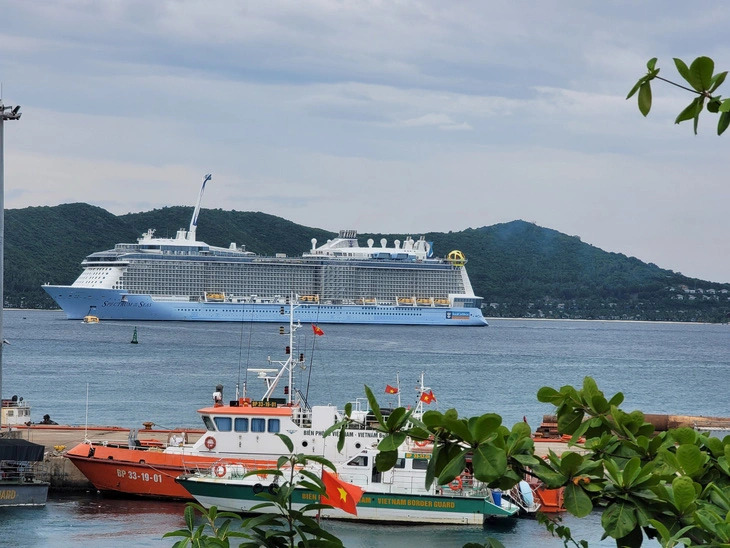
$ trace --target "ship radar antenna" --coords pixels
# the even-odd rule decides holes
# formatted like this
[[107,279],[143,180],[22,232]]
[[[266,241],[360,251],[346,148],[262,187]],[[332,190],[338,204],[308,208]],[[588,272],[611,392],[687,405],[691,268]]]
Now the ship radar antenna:
[[206,174],[203,181],[198,199],[191,220],[190,224],[187,238],[191,241],[196,241],[196,231],[199,212],[205,187],[207,182],[212,179],[212,174]]

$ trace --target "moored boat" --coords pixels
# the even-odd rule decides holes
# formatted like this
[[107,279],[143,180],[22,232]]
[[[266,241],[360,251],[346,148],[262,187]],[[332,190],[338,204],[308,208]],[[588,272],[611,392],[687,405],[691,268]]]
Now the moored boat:
[[[197,240],[196,231],[203,191],[211,176],[206,175],[188,230],[180,229],[174,238],[155,237],[153,229],[149,229],[134,243],[118,243],[114,249],[92,253],[82,261],[83,272],[72,285],[43,285],[44,289],[64,311],[69,319],[80,319],[91,314],[102,320],[244,321],[279,322],[290,292],[300,295],[299,319],[304,322],[362,324],[487,326],[481,310],[482,298],[475,295],[466,270],[466,259],[462,252],[452,251],[445,259],[434,256],[432,243],[421,237],[394,241],[390,246],[384,237],[379,246],[371,239],[361,248],[355,230],[341,230],[337,236],[319,245],[312,239],[312,246],[299,257],[257,255],[232,242],[228,248],[213,246]],[[445,301],[436,306],[409,301],[397,302],[405,290],[424,298],[437,298]],[[403,305],[412,307],[404,312]]]
[[0,507],[31,506],[46,506],[49,483],[36,479],[38,472],[38,463],[43,462],[45,446],[16,438],[0,438]]
[[[384,522],[421,523],[481,524],[488,518],[506,518],[515,516],[522,510],[517,504],[505,499],[466,472],[447,485],[433,485],[429,488],[425,487],[426,470],[430,457],[430,450],[402,448],[394,468],[386,472],[379,472],[374,463],[379,450],[371,447],[365,449],[337,467],[339,479],[363,489],[363,494],[356,506],[356,514],[348,513],[338,508],[323,509],[320,514],[326,518]],[[244,467],[214,467],[210,470],[182,475],[177,480],[204,507],[216,506],[220,510],[245,513],[265,501],[257,494],[264,491],[271,492],[277,488],[276,484],[258,475],[245,475],[248,470]],[[293,508],[297,509],[318,499],[318,495],[297,486],[292,495]],[[316,474],[322,473],[320,468],[312,467],[309,471]],[[266,511],[271,509],[261,508],[256,511]],[[532,511],[536,511],[539,506],[533,506]]]

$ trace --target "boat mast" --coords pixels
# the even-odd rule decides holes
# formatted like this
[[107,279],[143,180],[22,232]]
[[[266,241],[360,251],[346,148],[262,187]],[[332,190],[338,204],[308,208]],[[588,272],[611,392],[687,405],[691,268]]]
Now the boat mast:
[[[4,273],[4,139],[3,128],[5,120],[19,120],[21,116],[19,104],[15,107],[9,106],[4,106],[2,99],[2,94],[0,89],[0,400],[2,395],[2,359],[4,343],[3,332],[4,284],[3,271]],[[2,428],[2,413],[0,409],[0,431]]]
[[204,191],[206,183],[212,178],[212,174],[206,174],[204,178],[197,202],[191,220],[187,237],[188,240],[192,241],[196,241],[196,231],[199,212]]
[[289,300],[290,307],[289,320],[289,356],[285,362],[275,362],[281,363],[282,367],[276,377],[272,379],[270,383],[267,383],[267,390],[261,400],[268,400],[271,396],[286,370],[288,382],[287,405],[292,405],[293,381],[293,369],[295,361],[294,357],[296,354],[294,342],[294,332],[301,327],[301,323],[294,324],[294,295],[292,294]]

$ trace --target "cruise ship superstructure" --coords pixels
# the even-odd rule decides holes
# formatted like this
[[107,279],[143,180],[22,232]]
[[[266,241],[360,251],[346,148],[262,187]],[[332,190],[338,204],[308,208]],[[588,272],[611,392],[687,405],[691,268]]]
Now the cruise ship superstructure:
[[298,257],[256,255],[232,244],[227,248],[212,246],[195,239],[201,200],[209,175],[205,177],[188,231],[181,228],[174,238],[157,238],[151,228],[135,244],[119,243],[111,250],[93,253],[82,261],[83,272],[71,286],[47,285],[42,286],[72,320],[92,314],[102,320],[166,320],[282,322],[289,312],[286,305],[292,297],[298,302],[297,317],[302,322],[321,323],[424,325],[486,325],[481,309],[482,298],[475,296],[465,268],[466,260],[461,252],[453,251],[444,259],[433,257],[432,245],[423,238],[395,240],[390,247],[384,238],[377,247],[372,239],[360,248],[355,230],[342,230],[336,238],[319,245],[313,238],[311,249]]

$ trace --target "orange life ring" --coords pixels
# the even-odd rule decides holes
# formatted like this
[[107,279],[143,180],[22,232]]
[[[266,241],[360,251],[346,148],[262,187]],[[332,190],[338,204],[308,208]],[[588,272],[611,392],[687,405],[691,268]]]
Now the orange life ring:
[[454,491],[458,491],[462,489],[463,485],[463,481],[461,476],[458,476],[452,480],[449,484],[450,489]]
[[210,436],[208,436],[205,440],[204,444],[206,448],[210,450],[214,449],[216,445],[216,441],[214,437]]
[[415,442],[414,440],[414,445],[418,447],[424,447],[433,442],[431,442],[428,440],[416,440]]
[[224,477],[226,474],[226,465],[222,463],[217,465],[214,468],[214,472],[217,477]]

